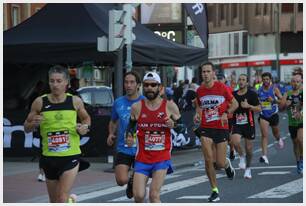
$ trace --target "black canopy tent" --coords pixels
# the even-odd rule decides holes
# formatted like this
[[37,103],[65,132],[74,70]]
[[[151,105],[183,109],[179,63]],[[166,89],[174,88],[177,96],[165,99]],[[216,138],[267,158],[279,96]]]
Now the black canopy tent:
[[[108,11],[111,9],[116,9],[116,4],[48,4],[34,15],[19,25],[4,32],[4,63],[45,63],[50,64],[59,63],[74,64],[89,60],[106,63],[113,63],[116,56],[116,52],[97,52],[97,37],[108,36]],[[134,32],[137,37],[132,46],[132,59],[134,65],[192,65],[199,64],[206,60],[208,54],[207,49],[186,46],[163,38],[155,34],[144,26],[137,22]]]

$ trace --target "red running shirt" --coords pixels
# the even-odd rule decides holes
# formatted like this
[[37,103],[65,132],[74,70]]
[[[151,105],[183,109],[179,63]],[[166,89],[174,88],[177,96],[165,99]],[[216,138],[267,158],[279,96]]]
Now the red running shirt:
[[166,108],[167,100],[163,100],[160,107],[153,111],[149,110],[146,106],[144,100],[140,100],[142,105],[140,115],[137,122],[137,145],[136,160],[145,163],[154,163],[167,160],[170,160],[171,155],[172,144],[171,133],[170,128],[167,127],[165,123],[165,119],[167,116],[166,112]]
[[225,84],[216,81],[211,88],[207,88],[202,85],[197,89],[197,100],[199,105],[202,110],[202,117],[201,128],[205,128],[228,129],[228,124],[225,124],[222,128],[221,120],[220,120],[222,115],[227,109],[229,104],[233,97],[233,96],[229,91]]

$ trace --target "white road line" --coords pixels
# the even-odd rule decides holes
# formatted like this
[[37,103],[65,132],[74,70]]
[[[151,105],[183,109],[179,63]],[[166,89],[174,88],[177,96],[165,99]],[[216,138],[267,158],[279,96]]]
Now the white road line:
[[200,196],[184,196],[176,198],[177,199],[208,199],[209,196],[207,195],[202,195]]
[[298,193],[303,191],[303,179],[301,178],[296,180],[295,180],[285,184],[279,186],[251,196],[247,198],[286,198],[292,195],[294,195]]
[[[77,201],[80,202],[89,199],[91,199],[107,195],[122,191],[126,190],[126,186],[121,187],[119,186],[115,186],[105,189],[92,192],[88,193],[85,193],[78,195]],[[174,175],[170,175],[166,176],[166,179],[170,179],[178,177],[182,176],[181,175],[173,174]]]
[[[203,183],[208,181],[208,177],[206,175],[202,175],[204,176],[201,176],[193,178],[180,181],[164,185],[161,189],[161,193],[159,194],[163,195],[177,190],[183,189],[187,187],[193,186],[198,184]],[[123,196],[118,198],[110,200],[110,202],[126,201],[130,200],[125,196]],[[225,177],[227,175],[223,175],[217,174],[217,178]]]
[[288,171],[276,171],[272,172],[263,172],[257,174],[259,175],[282,175],[289,174],[292,172]]
[[[253,154],[257,153],[263,150],[260,148],[258,149],[253,151]],[[269,144],[267,148],[273,147],[274,145],[274,143],[270,144]],[[282,139],[284,140],[288,138],[289,137],[287,136]]]

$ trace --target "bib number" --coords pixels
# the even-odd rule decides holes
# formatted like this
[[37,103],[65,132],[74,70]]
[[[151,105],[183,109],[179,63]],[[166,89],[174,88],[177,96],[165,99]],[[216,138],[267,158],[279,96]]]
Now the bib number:
[[265,101],[261,103],[262,105],[262,110],[272,110],[272,106],[270,102],[266,101]]
[[51,152],[60,152],[67,151],[70,147],[69,131],[64,131],[50,132],[47,134],[48,138],[48,150]]
[[248,124],[248,120],[247,115],[246,113],[242,114],[237,114],[236,117],[236,124],[241,125]]
[[215,108],[209,108],[204,110],[204,111],[206,122],[210,122],[218,120],[220,120],[220,117],[219,112],[217,107],[213,107]]
[[165,132],[161,131],[146,131],[145,136],[145,150],[150,151],[158,151],[165,150]]

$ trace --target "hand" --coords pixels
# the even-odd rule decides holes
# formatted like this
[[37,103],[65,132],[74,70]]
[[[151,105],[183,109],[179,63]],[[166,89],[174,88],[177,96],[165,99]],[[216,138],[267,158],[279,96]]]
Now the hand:
[[201,120],[201,118],[199,114],[197,113],[196,113],[193,119],[195,125],[196,124],[200,124]]
[[228,120],[227,113],[223,113],[220,120],[221,120],[221,124],[223,128],[225,124],[228,124]]
[[302,114],[300,113],[302,112],[298,112],[298,111],[293,114],[294,119],[299,120],[303,118]]
[[87,124],[82,124],[78,123],[77,125],[77,129],[76,127],[78,133],[81,135],[85,135],[89,130],[89,129]]
[[241,107],[246,109],[250,108],[250,106],[248,102],[247,103],[247,99],[243,99],[245,100],[241,102]]
[[132,146],[134,143],[134,139],[132,134],[130,133],[128,133],[126,138],[126,142],[128,146],[128,147],[132,147]]
[[290,100],[286,100],[286,105],[287,107],[291,105],[292,103],[292,101]]
[[267,99],[267,101],[271,102],[272,103],[274,101],[272,97],[270,95]]
[[116,139],[116,136],[113,134],[109,134],[107,140],[107,144],[108,146],[112,146],[114,142],[114,139]]
[[36,129],[39,125],[40,125],[43,120],[44,119],[42,115],[34,115],[32,119],[32,123]]
[[173,120],[167,116],[165,119],[165,123],[168,128],[174,128],[175,125]]

